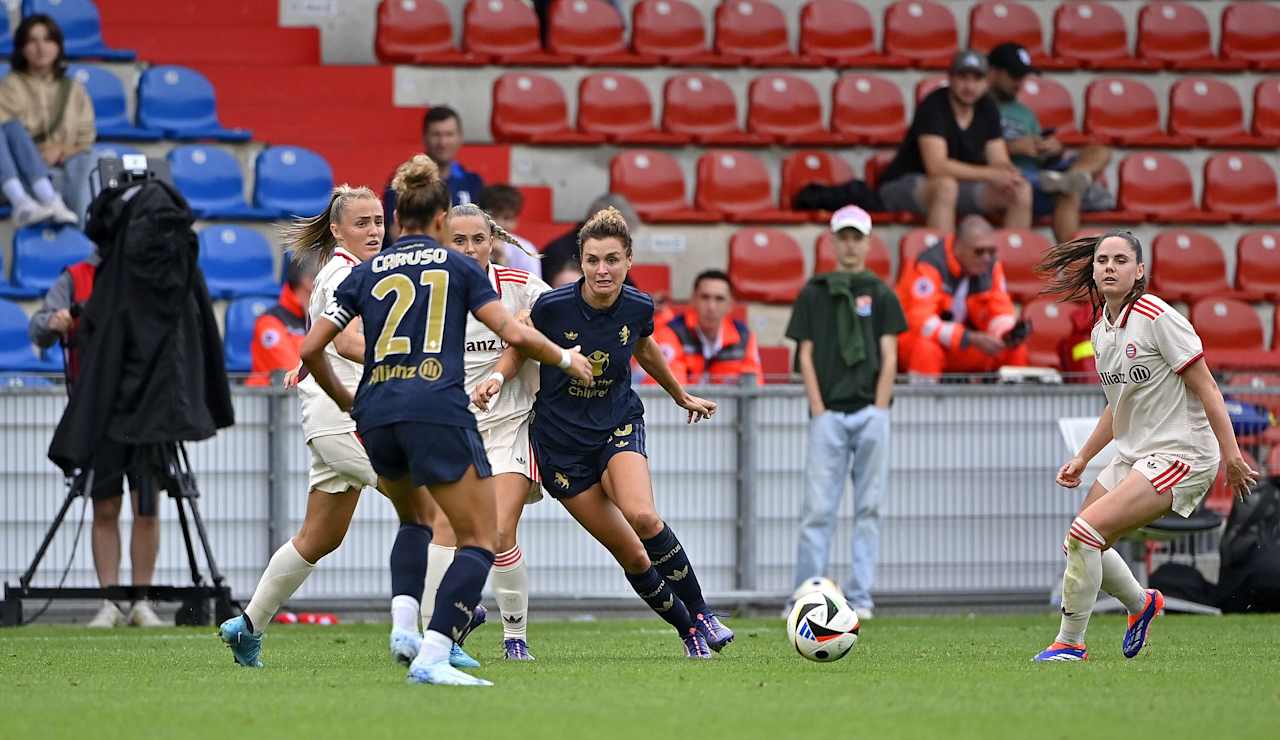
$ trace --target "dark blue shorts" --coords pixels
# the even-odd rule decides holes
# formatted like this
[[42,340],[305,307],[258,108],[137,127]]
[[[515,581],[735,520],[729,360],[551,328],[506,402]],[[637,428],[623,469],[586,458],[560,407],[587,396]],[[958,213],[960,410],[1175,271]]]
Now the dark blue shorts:
[[474,466],[479,477],[490,477],[492,473],[481,437],[474,426],[469,428],[422,422],[399,422],[359,431],[360,436],[374,471],[383,478],[398,480],[409,474],[414,485],[430,485],[455,482],[464,475],[468,467]]
[[588,489],[600,481],[612,457],[622,452],[635,452],[647,457],[645,447],[645,431],[643,421],[638,419],[615,430],[603,445],[567,450],[540,439],[535,432],[530,438],[544,488],[553,498],[560,499],[570,498]]

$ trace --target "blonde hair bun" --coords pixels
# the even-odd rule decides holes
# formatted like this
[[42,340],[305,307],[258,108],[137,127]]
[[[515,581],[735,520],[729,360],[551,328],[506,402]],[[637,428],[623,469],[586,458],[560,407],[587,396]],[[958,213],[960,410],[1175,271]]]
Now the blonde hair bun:
[[420,154],[415,155],[410,159],[399,166],[392,182],[392,187],[398,197],[409,191],[428,187],[440,180],[438,165],[425,154]]

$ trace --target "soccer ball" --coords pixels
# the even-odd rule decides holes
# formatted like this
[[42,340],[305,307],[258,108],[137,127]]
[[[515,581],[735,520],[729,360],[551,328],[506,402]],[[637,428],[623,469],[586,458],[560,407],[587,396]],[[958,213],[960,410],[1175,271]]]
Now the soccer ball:
[[835,594],[843,598],[843,594],[841,590],[834,581],[825,577],[813,577],[805,580],[796,588],[791,597],[790,601],[794,603],[799,601],[810,594],[817,592],[822,592]]
[[789,616],[787,624],[788,636],[797,652],[804,657],[817,662],[831,662],[841,659],[851,651],[858,639],[859,621],[856,613],[837,592],[816,591],[797,600]]

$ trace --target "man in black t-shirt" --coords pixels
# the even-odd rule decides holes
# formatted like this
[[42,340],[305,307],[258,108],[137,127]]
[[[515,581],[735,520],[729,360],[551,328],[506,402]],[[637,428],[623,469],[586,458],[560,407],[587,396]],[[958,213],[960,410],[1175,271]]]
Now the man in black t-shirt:
[[928,226],[949,233],[954,231],[957,215],[979,214],[1000,217],[1006,228],[1030,228],[1031,222],[1032,188],[1011,161],[1002,135],[1001,114],[995,102],[988,96],[987,61],[983,55],[967,49],[954,55],[948,76],[948,84],[927,95],[917,106],[909,129],[892,162],[882,175],[879,194],[887,211],[907,211],[926,217]]

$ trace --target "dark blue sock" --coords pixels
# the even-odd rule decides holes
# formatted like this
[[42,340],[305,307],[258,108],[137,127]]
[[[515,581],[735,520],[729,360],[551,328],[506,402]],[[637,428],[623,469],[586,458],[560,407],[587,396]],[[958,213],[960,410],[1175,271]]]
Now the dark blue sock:
[[438,590],[434,612],[427,629],[450,637],[455,643],[465,636],[465,631],[472,618],[495,557],[491,551],[473,546],[464,546],[457,550],[453,561],[445,574]]
[[654,567],[670,585],[692,614],[706,614],[708,609],[695,573],[684,548],[671,529],[665,523],[662,531],[654,537],[641,541]]
[[661,617],[675,628],[683,638],[694,625],[688,609],[685,604],[672,590],[669,584],[655,568],[651,568],[640,574],[626,574],[627,579],[641,599]]
[[420,602],[423,594],[427,564],[428,548],[431,542],[433,534],[431,527],[412,523],[401,523],[391,549],[390,564],[392,596],[407,595]]

